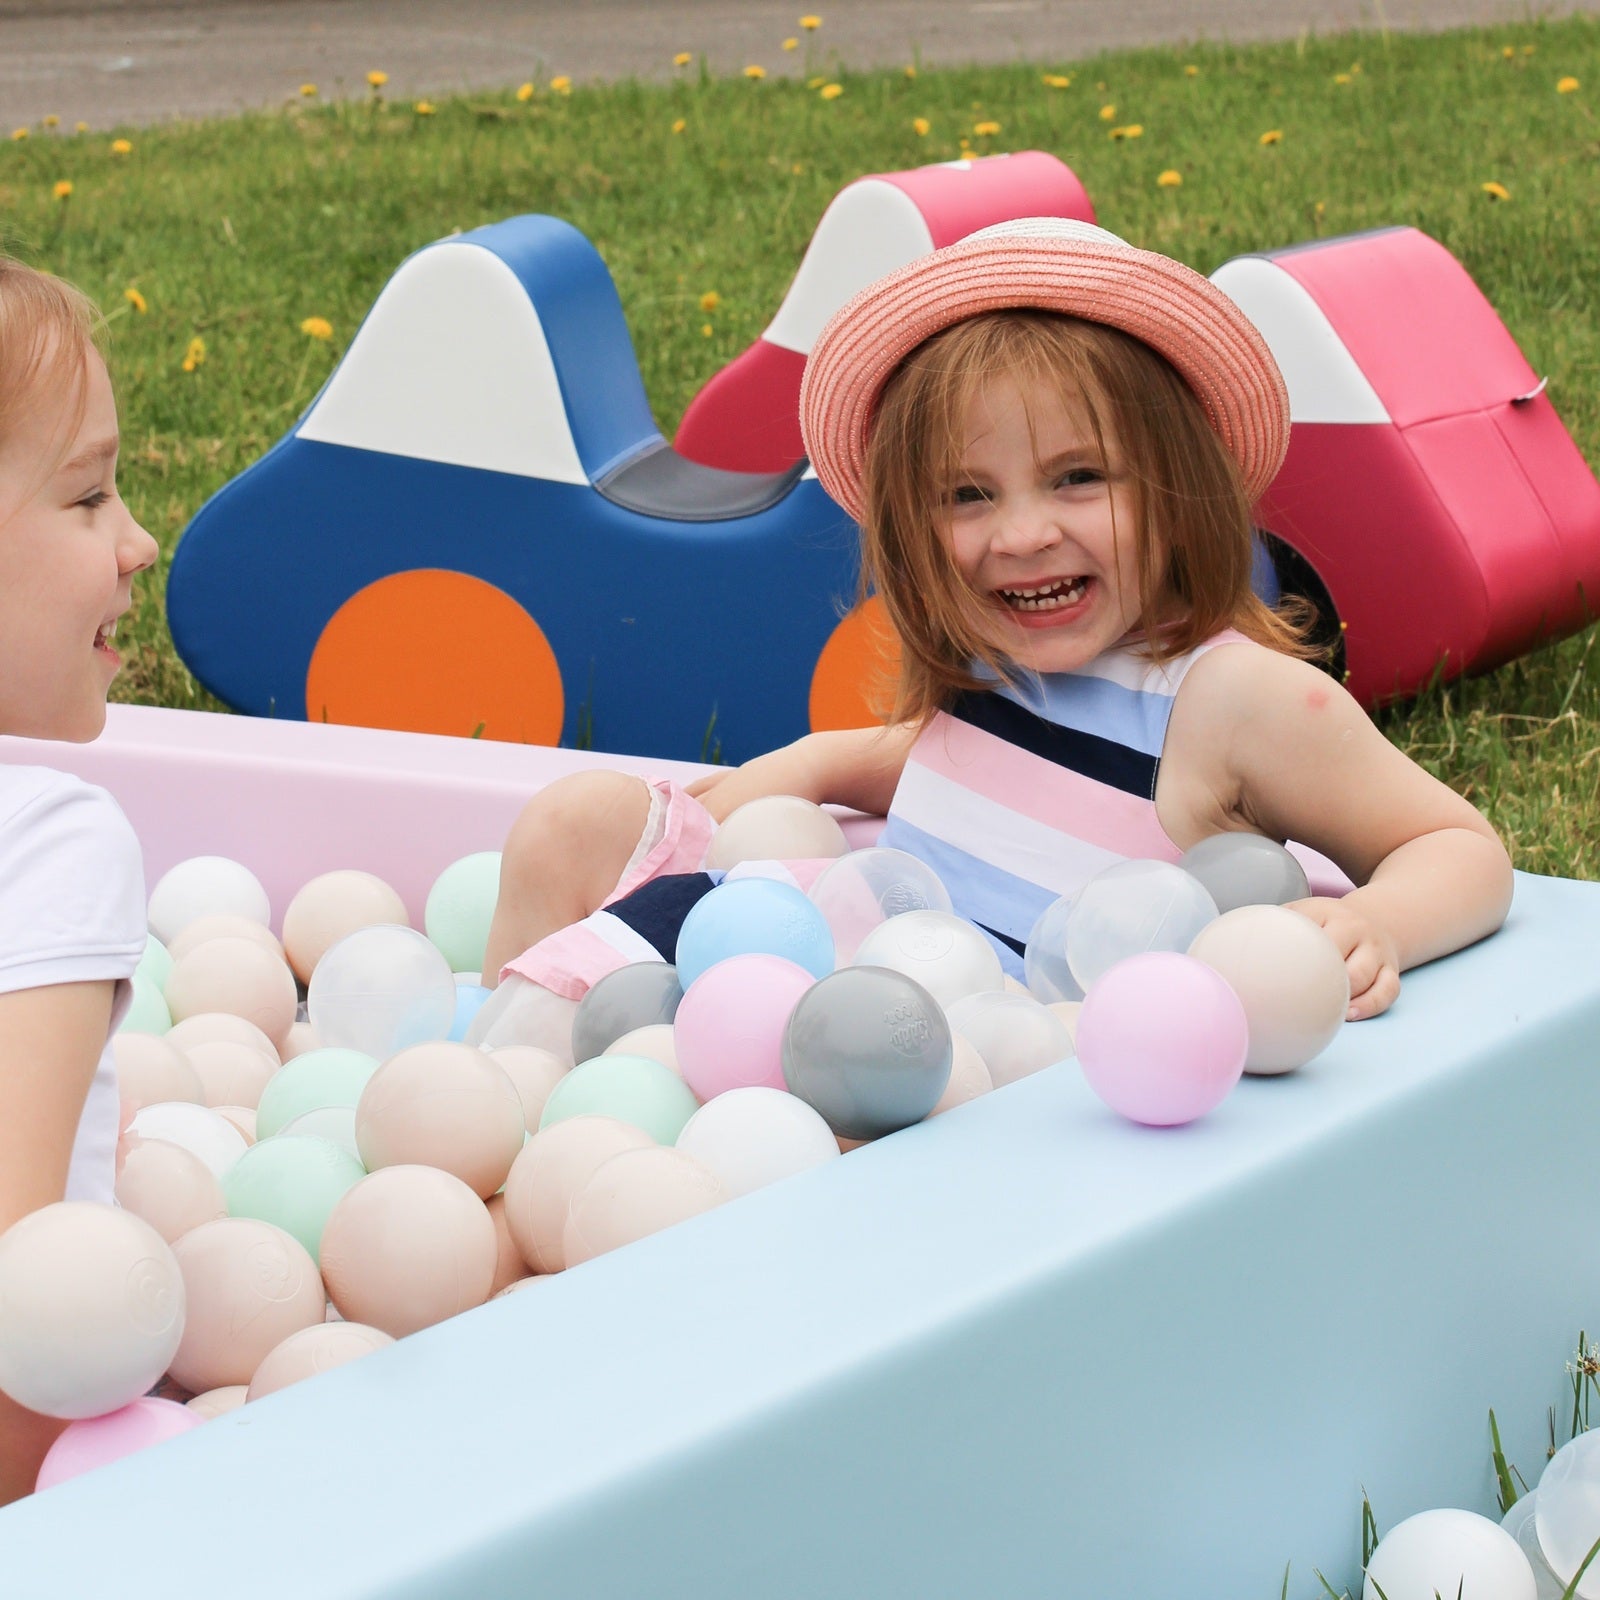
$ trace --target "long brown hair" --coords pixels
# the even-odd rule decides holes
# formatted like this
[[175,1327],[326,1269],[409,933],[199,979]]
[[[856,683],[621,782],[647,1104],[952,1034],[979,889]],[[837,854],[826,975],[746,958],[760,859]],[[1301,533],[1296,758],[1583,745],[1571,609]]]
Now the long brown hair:
[[959,571],[946,538],[943,490],[958,474],[968,407],[983,382],[1007,374],[1029,391],[1054,390],[1066,406],[1085,415],[1103,460],[1117,459],[1130,482],[1136,525],[1134,548],[1144,647],[1155,662],[1182,654],[1225,627],[1286,653],[1307,657],[1310,611],[1292,602],[1274,611],[1251,588],[1253,541],[1249,502],[1236,464],[1211,426],[1198,399],[1168,362],[1144,343],[1109,326],[1042,311],[1010,310],[977,316],[951,326],[915,349],[884,387],[867,448],[862,531],[862,589],[880,594],[902,647],[893,720],[923,722],[961,690],[984,687],[972,668],[977,661],[1008,681],[1017,671],[985,637],[981,598]]

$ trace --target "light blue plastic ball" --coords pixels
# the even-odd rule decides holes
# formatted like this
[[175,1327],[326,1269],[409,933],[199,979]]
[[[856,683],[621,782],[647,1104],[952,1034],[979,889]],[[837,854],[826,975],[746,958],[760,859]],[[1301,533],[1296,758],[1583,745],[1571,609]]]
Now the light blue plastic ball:
[[678,934],[676,961],[679,979],[685,991],[703,973],[718,962],[738,955],[764,953],[788,959],[820,979],[835,970],[835,944],[829,925],[819,908],[795,886],[765,878],[747,878],[726,882],[712,889],[691,909]]

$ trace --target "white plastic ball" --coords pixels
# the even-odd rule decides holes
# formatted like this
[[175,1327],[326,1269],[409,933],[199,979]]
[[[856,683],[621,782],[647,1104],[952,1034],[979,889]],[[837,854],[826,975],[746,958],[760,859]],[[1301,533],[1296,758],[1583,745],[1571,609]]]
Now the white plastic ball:
[[161,1377],[179,1346],[185,1327],[185,1289],[179,1263],[156,1229],[131,1213],[107,1206],[62,1201],[29,1214],[0,1236],[0,1389],[29,1410],[68,1420],[97,1417],[125,1406],[142,1395]]
[[837,1143],[824,1118],[807,1103],[786,1092],[769,1087],[755,1086],[731,1089],[710,1100],[691,1116],[676,1140],[676,1148],[699,1159],[720,1178],[731,1199],[838,1157]]
[[886,921],[909,912],[929,910],[949,912],[953,909],[948,891],[932,868],[907,852],[880,846],[854,851],[830,865],[815,879],[808,896],[822,913],[834,936],[837,962],[842,966],[852,961],[863,938]]
[[271,922],[270,900],[258,878],[243,864],[222,856],[198,856],[179,862],[160,878],[149,897],[148,918],[151,931],[169,948],[176,937],[191,923],[206,915],[238,915],[266,926]]
[[1435,1600],[1435,1595],[1463,1596],[1463,1600],[1538,1600],[1532,1567],[1514,1539],[1496,1523],[1475,1513],[1450,1508],[1422,1512],[1398,1523],[1380,1543],[1368,1564],[1362,1595],[1369,1600],[1397,1600]]
[[973,924],[952,913],[928,910],[910,912],[889,919],[862,939],[851,965],[884,967],[905,974],[926,989],[941,1006],[946,1008],[968,995],[1002,990],[1003,973],[998,956],[986,937]]
[[249,1146],[242,1134],[214,1109],[185,1102],[166,1102],[145,1106],[137,1112],[129,1126],[130,1133],[141,1138],[165,1140],[180,1146],[199,1158],[218,1180],[222,1180]]
[[749,860],[805,860],[844,856],[850,847],[836,818],[812,801],[790,795],[770,795],[751,800],[735,809],[717,829],[706,852],[705,867],[723,871]]
[[327,950],[310,978],[307,1001],[309,1020],[326,1046],[357,1049],[382,1061],[408,1046],[446,1038],[455,1018],[456,988],[449,962],[424,935],[406,926],[376,925],[349,934]]
[[1218,915],[1215,903],[1199,881],[1172,864],[1151,860],[1128,860],[1103,870],[1088,881],[1078,893],[1066,921],[1065,950],[1072,975],[1085,990],[1114,965],[1134,955],[1155,952],[1186,953],[1203,927]]
[[971,1043],[983,1060],[993,1087],[1000,1088],[1074,1055],[1073,1038],[1059,1018],[1033,997],[1007,993],[970,994],[947,1009],[951,1029]]
[[[1578,1435],[1552,1456],[1539,1480],[1535,1510],[1537,1539],[1547,1561],[1557,1577],[1567,1584],[1600,1536],[1600,1433],[1588,1432]],[[1579,1582],[1576,1592],[1578,1600],[1600,1600],[1600,1557],[1596,1558]]]

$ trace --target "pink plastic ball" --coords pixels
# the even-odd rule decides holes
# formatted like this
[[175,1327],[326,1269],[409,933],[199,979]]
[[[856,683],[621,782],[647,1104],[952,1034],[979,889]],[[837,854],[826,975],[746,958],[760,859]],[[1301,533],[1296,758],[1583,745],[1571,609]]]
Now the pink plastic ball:
[[1172,952],[1150,952],[1127,958],[1097,979],[1082,1006],[1077,1029],[1077,1056],[1090,1087],[1109,1107],[1136,1122],[1160,1127],[1194,1121],[1218,1105],[1240,1079],[1250,1043],[1244,1006],[1223,978],[1200,960]]
[[760,1086],[785,1090],[781,1056],[783,1034],[796,1004],[815,979],[797,964],[770,954],[744,954],[714,964],[688,987],[673,1022],[679,1069],[685,1082],[702,1102],[733,1088]]
[[43,1491],[88,1471],[202,1426],[207,1418],[172,1400],[144,1397],[108,1414],[71,1423],[52,1445],[43,1462],[35,1486]]

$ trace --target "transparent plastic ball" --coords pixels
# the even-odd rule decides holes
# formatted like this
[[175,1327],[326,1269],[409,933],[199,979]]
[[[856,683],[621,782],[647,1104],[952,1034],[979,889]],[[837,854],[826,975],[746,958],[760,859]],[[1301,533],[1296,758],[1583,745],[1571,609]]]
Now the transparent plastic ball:
[[1280,905],[1309,896],[1308,878],[1302,865],[1283,845],[1259,835],[1239,831],[1210,836],[1185,852],[1177,864],[1201,882],[1223,913],[1247,905]]
[[882,967],[905,974],[931,993],[940,1006],[947,1007],[969,994],[1003,990],[1004,974],[993,946],[975,925],[951,912],[914,911],[890,918],[861,941],[851,965]]
[[1041,912],[1027,938],[1025,949],[1024,970],[1027,989],[1036,999],[1047,1005],[1063,1001],[1082,1001],[1085,991],[1071,972],[1066,953],[1066,927],[1076,896],[1068,895],[1055,899]]
[[952,911],[952,901],[946,888],[932,868],[909,853],[888,847],[870,847],[843,856],[818,875],[809,892],[809,898],[819,908],[833,933],[838,965],[851,963],[862,940],[888,919],[913,911]]
[[1060,1018],[1031,996],[1002,993],[982,993],[962,999],[946,1011],[952,1029],[976,1049],[988,1072],[993,1088],[1003,1087],[1074,1055],[1073,1037]]
[[[1600,1536],[1600,1433],[1589,1432],[1578,1435],[1554,1455],[1546,1466],[1538,1484],[1535,1515],[1538,1540],[1545,1557],[1557,1577],[1567,1584]],[[1578,1582],[1577,1600],[1600,1600],[1600,1558],[1596,1559]]]
[[456,984],[448,960],[421,932],[397,925],[376,925],[351,933],[329,948],[313,972],[308,989],[309,1020],[326,1046],[359,1050],[381,1061],[411,1045],[446,1038],[456,1016]]
[[1085,991],[1107,970],[1131,956],[1152,952],[1186,952],[1203,927],[1217,917],[1217,905],[1199,881],[1172,864],[1150,860],[1128,860],[1103,870],[1088,881],[1079,892],[1066,921],[1066,957],[1073,976]]

